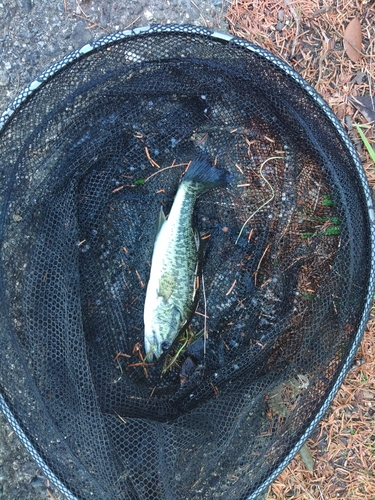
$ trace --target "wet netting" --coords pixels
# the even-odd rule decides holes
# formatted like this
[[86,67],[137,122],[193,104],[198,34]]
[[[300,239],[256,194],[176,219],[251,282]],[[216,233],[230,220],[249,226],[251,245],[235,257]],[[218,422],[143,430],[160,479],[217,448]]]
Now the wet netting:
[[[163,26],[120,33],[83,48],[51,68],[21,94],[1,120],[0,246],[0,383],[2,408],[35,459],[69,498],[167,500],[231,498],[255,498],[290,461],[327,408],[350,365],[364,329],[373,293],[373,217],[370,191],[354,149],[328,106],[291,68],[267,52],[244,41],[196,27]],[[204,151],[213,163],[233,174],[230,185],[203,193],[195,204],[193,221],[204,243],[197,280],[199,303],[188,327],[158,360],[145,357],[143,311],[160,206],[169,214],[182,174],[191,160]]]

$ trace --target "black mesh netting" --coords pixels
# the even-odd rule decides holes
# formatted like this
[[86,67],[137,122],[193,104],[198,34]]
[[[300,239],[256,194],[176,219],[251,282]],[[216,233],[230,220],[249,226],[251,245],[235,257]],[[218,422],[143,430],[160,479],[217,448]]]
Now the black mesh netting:
[[[37,457],[79,499],[245,499],[260,488],[280,467],[319,416],[341,380],[364,327],[372,285],[371,240],[367,185],[350,144],[322,101],[288,68],[261,50],[237,40],[227,41],[198,28],[157,28],[138,34],[111,38],[64,62],[18,105],[1,130],[0,386],[3,400]],[[160,205],[168,214],[185,167],[201,150],[234,175],[231,185],[202,194],[195,205],[194,222],[205,240],[199,304],[189,327],[176,341],[170,352],[153,364],[144,363],[143,308]],[[205,356],[201,331],[208,330]]]

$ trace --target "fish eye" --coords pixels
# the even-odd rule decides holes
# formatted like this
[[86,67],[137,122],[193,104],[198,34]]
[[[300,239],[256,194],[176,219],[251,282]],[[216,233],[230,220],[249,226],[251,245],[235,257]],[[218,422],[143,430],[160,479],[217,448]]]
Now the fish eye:
[[163,341],[161,345],[161,349],[164,351],[168,350],[171,345],[171,342],[166,340],[167,341]]

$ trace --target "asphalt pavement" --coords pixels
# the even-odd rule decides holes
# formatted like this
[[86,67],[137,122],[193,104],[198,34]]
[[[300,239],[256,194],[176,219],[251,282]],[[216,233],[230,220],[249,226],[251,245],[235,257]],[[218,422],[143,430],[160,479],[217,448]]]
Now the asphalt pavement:
[[[10,104],[23,89],[53,63],[60,60],[67,54],[91,41],[116,31],[153,24],[161,24],[172,23],[201,25],[226,33],[228,29],[225,17],[227,5],[225,0],[131,0],[0,0],[0,114],[7,109]],[[0,413],[0,499],[9,500],[39,500],[50,499],[63,500],[64,498],[42,473],[38,465],[32,460],[3,416]]]

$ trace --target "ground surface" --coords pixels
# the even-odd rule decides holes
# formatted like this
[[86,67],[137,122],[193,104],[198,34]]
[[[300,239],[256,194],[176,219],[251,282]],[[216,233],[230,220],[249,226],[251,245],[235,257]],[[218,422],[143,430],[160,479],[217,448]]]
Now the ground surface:
[[[361,143],[350,124],[354,121],[365,122],[348,102],[348,97],[369,92],[374,81],[373,54],[375,7],[371,1],[265,0],[232,0],[230,7],[221,0],[202,0],[195,2],[188,0],[86,0],[3,0],[0,4],[0,110],[4,110],[22,89],[48,66],[73,50],[110,32],[153,23],[192,23],[244,36],[277,54],[288,62],[324,96],[342,121],[349,125],[349,133],[360,148]],[[308,472],[300,458],[296,458],[274,483],[268,495],[269,499],[330,500],[335,498],[375,500],[375,436],[374,432],[375,388],[375,319],[371,319],[354,367],[353,367],[327,415],[308,443],[316,462],[314,472]],[[36,464],[29,458],[5,420],[0,415],[0,499],[15,500],[63,498],[46,480]],[[356,63],[349,60],[343,48],[344,30],[349,21],[356,16],[362,21],[363,55]],[[375,182],[375,172],[369,157],[360,149],[371,184]],[[366,134],[372,139],[373,130],[369,129]]]
[[[24,87],[37,77],[52,63],[60,60],[63,56],[93,40],[115,31],[157,23],[187,23],[206,26],[224,32],[228,32],[228,25],[225,16],[227,5],[221,0],[200,0],[196,4],[188,0],[14,0],[1,0],[0,5],[0,113],[3,112]],[[0,413],[0,499],[9,500],[40,500],[54,498],[59,500],[65,498],[52,487],[26,452],[2,415]]]
[[[373,1],[317,0],[232,0],[227,16],[231,32],[260,44],[293,66],[327,101],[343,124],[355,145],[362,160],[370,183],[375,188],[375,172],[374,163],[367,153],[353,123],[367,123],[366,119],[350,104],[350,98],[373,94],[375,73],[374,68],[374,46],[375,6]],[[336,397],[327,415],[308,442],[308,446],[315,460],[314,472],[308,472],[298,455],[273,484],[268,495],[268,499],[319,500],[330,500],[337,498],[351,500],[375,500],[375,321],[372,317],[369,323],[361,347],[357,353],[356,362]],[[359,30],[362,35],[362,45],[356,61],[350,60],[344,44],[348,36],[347,26],[354,18],[358,19]],[[374,144],[374,125],[366,129],[367,138]]]

